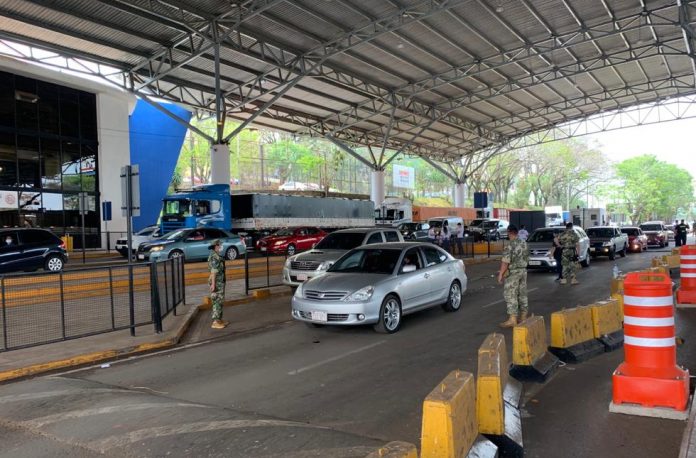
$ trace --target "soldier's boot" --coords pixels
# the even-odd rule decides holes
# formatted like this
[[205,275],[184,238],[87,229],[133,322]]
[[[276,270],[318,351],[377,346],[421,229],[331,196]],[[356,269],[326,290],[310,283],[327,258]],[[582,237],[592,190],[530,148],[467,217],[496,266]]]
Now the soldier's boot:
[[523,311],[520,313],[519,322],[521,323],[525,321],[527,319],[528,315],[528,311]]
[[517,316],[515,315],[509,315],[509,316],[508,320],[502,323],[500,323],[500,327],[506,328],[513,327],[517,325]]
[[222,324],[226,327],[230,324],[229,321],[225,320],[220,320]]
[[571,285],[578,285],[580,282],[575,278],[574,277],[571,281]]
[[567,280],[564,278],[562,278],[559,283],[563,285],[567,284]]
[[225,324],[220,320],[214,320],[211,326],[212,329],[223,329],[225,328]]

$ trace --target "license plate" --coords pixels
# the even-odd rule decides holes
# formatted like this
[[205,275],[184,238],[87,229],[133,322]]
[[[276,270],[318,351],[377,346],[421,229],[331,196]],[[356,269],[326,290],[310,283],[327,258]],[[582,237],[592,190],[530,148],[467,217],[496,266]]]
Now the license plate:
[[265,247],[261,247],[260,250],[261,251],[263,252],[267,251],[267,248]]
[[594,248],[590,248],[590,252],[594,252],[597,250]]
[[143,260],[145,259],[145,255],[141,254],[139,254],[138,257],[139,260]]
[[532,260],[534,261],[529,261],[529,265],[533,266],[537,266],[541,265],[541,261],[536,261]]
[[308,278],[306,274],[300,274],[298,275],[297,276],[297,280],[300,281],[306,281]]
[[328,321],[327,312],[319,311],[312,311],[311,314],[312,320],[315,321],[326,322]]

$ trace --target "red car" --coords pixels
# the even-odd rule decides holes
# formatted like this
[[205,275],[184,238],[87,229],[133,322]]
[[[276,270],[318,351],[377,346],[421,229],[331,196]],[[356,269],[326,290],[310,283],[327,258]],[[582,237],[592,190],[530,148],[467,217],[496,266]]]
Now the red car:
[[297,252],[310,249],[328,234],[321,229],[314,227],[300,227],[298,228],[290,228],[282,229],[269,236],[262,238],[257,242],[256,247],[259,251],[277,254],[286,254],[290,257]]
[[628,251],[633,252],[640,252],[647,251],[648,247],[648,238],[639,227],[622,227],[621,232],[628,235]]
[[640,225],[640,228],[648,238],[648,246],[657,246],[661,248],[669,245],[669,241],[667,232],[666,228],[662,222],[658,221],[650,221]]

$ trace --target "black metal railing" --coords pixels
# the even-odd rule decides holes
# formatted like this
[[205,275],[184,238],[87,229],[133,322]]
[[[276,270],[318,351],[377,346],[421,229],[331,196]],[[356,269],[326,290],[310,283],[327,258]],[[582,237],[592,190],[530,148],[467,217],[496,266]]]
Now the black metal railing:
[[267,252],[252,256],[248,252],[245,258],[244,270],[245,288],[245,294],[248,295],[250,291],[283,285],[283,267],[287,258],[287,254],[271,254]]
[[176,314],[176,307],[185,302],[185,283],[183,262],[178,258],[153,263],[81,269],[56,273],[44,273],[0,276],[0,352],[73,339],[122,330],[130,329],[131,335],[135,335],[136,328],[154,323],[155,332],[162,332],[162,320],[170,313]]

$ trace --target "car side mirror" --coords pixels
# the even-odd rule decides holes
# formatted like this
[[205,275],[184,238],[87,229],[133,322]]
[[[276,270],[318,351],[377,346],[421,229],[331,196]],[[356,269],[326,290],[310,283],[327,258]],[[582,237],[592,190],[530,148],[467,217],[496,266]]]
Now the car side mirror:
[[402,267],[402,273],[411,273],[416,271],[417,269],[418,268],[414,265],[410,264]]

